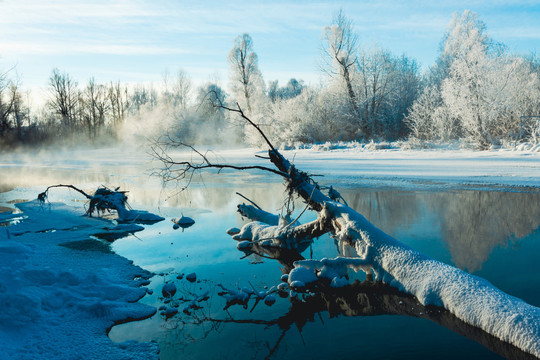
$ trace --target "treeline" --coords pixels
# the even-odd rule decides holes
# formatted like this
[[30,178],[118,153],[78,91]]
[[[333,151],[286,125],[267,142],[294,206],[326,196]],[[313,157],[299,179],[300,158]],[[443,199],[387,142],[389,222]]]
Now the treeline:
[[456,14],[450,24],[442,42],[440,54],[435,65],[431,67],[424,80],[422,93],[409,111],[406,121],[413,137],[417,139],[447,141],[457,139],[466,139],[484,149],[501,142],[525,139],[537,142],[540,136],[540,60],[535,56],[524,57],[510,54],[505,46],[488,37],[485,26],[474,13],[466,11],[460,15]]
[[10,77],[11,72],[0,73],[0,147],[86,141],[96,144],[152,138],[164,135],[190,143],[239,143],[260,146],[260,138],[224,108],[241,106],[243,111],[263,127],[276,143],[291,144],[335,141],[371,141],[409,139],[419,142],[467,141],[481,148],[519,139],[540,139],[540,118],[531,116],[540,115],[540,60],[534,56],[523,57],[511,54],[504,46],[488,37],[485,26],[474,13],[467,11],[454,15],[443,38],[437,62],[422,74],[416,60],[378,47],[362,47],[352,22],[341,11],[334,17],[331,25],[323,29],[320,64],[325,80],[322,86],[308,86],[301,80],[293,78],[282,86],[276,81],[265,81],[258,65],[258,59],[251,36],[246,33],[237,37],[227,58],[230,68],[228,86],[213,81],[195,87],[185,71],[164,75],[159,84],[130,86],[119,83],[98,84],[93,78],[81,86],[67,73],[54,68],[49,79],[47,103],[40,109],[29,109],[28,95],[21,90],[21,81]]

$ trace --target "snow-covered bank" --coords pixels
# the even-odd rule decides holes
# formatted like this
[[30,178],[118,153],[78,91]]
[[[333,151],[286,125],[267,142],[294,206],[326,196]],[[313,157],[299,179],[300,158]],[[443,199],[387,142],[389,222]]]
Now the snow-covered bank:
[[407,150],[397,149],[375,150],[364,150],[354,148],[323,151],[316,151],[312,149],[283,151],[283,155],[290,159],[300,168],[311,173],[325,175],[324,181],[342,186],[352,185],[366,187],[391,187],[411,189],[452,188],[485,188],[492,189],[513,187],[520,188],[529,187],[540,188],[540,152],[504,150],[481,151],[461,150]]
[[[325,176],[316,178],[322,184],[331,184],[339,188],[350,186],[372,188],[392,188],[416,190],[458,189],[513,190],[540,190],[540,152],[527,149],[499,149],[487,151],[481,151],[462,149],[440,149],[410,150],[403,148],[378,149],[366,147],[343,147],[323,149],[316,147],[311,148],[283,150],[282,154],[289,159],[299,168],[311,174]],[[213,163],[225,163],[239,165],[267,165],[264,159],[255,158],[253,154],[266,155],[266,151],[247,149],[216,149],[206,154]],[[188,152],[170,153],[175,160],[190,159],[192,154]],[[267,176],[268,179],[282,180],[278,177]],[[261,173],[253,170],[252,173]]]
[[[511,188],[540,188],[540,147],[523,146],[510,149],[495,149],[487,151],[453,148],[421,149],[410,149],[403,147],[367,146],[314,146],[281,151],[284,155],[300,168],[310,173],[324,175],[320,182],[343,186],[378,188],[387,187],[422,190],[448,188],[502,189]],[[130,178],[126,175],[141,176],[161,167],[160,163],[151,161],[150,157],[141,149],[131,151],[127,157],[122,150],[111,148],[70,152],[69,154],[61,151],[44,154],[42,159],[32,154],[16,153],[3,155],[0,161],[0,171],[5,175],[4,182],[21,187],[21,177],[25,185],[54,184],[60,172],[64,178],[76,184],[96,182],[99,187],[103,172],[113,179],[119,176],[118,172],[121,168],[123,178]],[[247,165],[266,164],[264,159],[255,158],[254,154],[266,154],[259,149],[251,148],[225,149],[215,148],[206,153],[211,162]],[[173,152],[169,154],[175,159],[193,159],[190,151]],[[222,170],[220,178],[225,180],[230,170]],[[261,174],[256,170],[250,170],[254,174]],[[282,181],[277,177],[269,176],[277,181]]]
[[[131,261],[112,253],[104,243],[91,238],[93,234],[106,232],[113,225],[111,221],[83,216],[84,211],[56,203],[42,205],[36,201],[16,205],[23,213],[11,215],[24,219],[9,226],[0,227],[0,342],[2,346],[2,358],[9,359],[149,359],[158,357],[158,344],[129,342],[115,345],[107,336],[107,331],[116,323],[149,317],[155,313],[155,308],[136,303],[147,291],[142,285],[147,284],[150,273],[133,265]],[[10,217],[3,214],[3,222]]]

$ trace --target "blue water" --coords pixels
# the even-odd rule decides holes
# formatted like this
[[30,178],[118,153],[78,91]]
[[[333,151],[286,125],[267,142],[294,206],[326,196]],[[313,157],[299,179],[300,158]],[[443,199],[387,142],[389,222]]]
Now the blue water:
[[[109,335],[113,341],[138,340],[159,342],[162,359],[259,358],[300,358],[433,359],[497,359],[502,357],[485,346],[506,356],[520,358],[523,354],[512,355],[503,344],[492,344],[492,339],[485,340],[483,333],[468,328],[454,319],[443,316],[422,307],[406,295],[392,293],[392,289],[375,290],[369,287],[358,286],[345,293],[324,293],[299,301],[278,297],[274,305],[268,306],[261,302],[252,310],[255,300],[251,300],[247,309],[237,305],[224,310],[226,300],[218,295],[220,284],[230,288],[246,287],[261,290],[278,285],[282,274],[288,266],[286,259],[277,260],[255,255],[246,256],[236,249],[236,242],[225,233],[228,228],[241,226],[246,222],[234,212],[235,204],[243,200],[234,193],[239,190],[267,210],[279,213],[283,191],[280,184],[265,184],[253,182],[239,187],[207,184],[200,193],[196,190],[176,202],[177,206],[166,210],[171,217],[178,217],[182,213],[195,219],[196,223],[191,228],[174,230],[169,220],[149,226],[134,236],[118,240],[112,246],[113,250],[156,274],[149,286],[154,292],[140,301],[158,307],[164,304],[160,291],[165,282],[174,282],[179,290],[174,298],[190,300],[208,291],[209,299],[200,303],[201,308],[184,315],[181,310],[187,302],[180,301],[180,313],[168,319],[159,313],[147,320],[114,326]],[[390,190],[348,189],[342,193],[350,205],[383,230],[427,255],[485,278],[504,291],[540,307],[540,264],[537,260],[540,249],[540,193],[477,191],[416,192]],[[306,258],[334,257],[339,253],[332,237],[323,236],[300,255]],[[194,283],[177,279],[178,274],[196,273],[198,281]],[[314,219],[314,214],[307,214],[300,220],[304,222]],[[296,213],[303,209],[298,203]]]

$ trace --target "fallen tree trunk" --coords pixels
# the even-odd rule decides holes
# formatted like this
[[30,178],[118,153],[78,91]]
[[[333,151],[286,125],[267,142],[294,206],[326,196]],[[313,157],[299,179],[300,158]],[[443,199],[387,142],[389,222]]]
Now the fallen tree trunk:
[[[277,170],[260,167],[250,167],[280,175],[284,180],[290,196],[296,195],[302,198],[308,208],[318,213],[317,220],[299,226],[284,220],[275,223],[275,218],[267,223],[261,222],[272,217],[262,216],[260,210],[244,205],[239,206],[240,213],[254,221],[245,225],[235,239],[276,247],[292,248],[304,245],[309,241],[328,232],[341,243],[348,243],[356,249],[357,257],[339,257],[335,259],[307,260],[297,261],[289,277],[289,283],[313,281],[322,277],[338,284],[342,284],[350,268],[374,274],[374,279],[415,296],[423,306],[432,305],[443,307],[466,323],[476,327],[535,356],[540,357],[540,309],[502,292],[485,280],[438,261],[418,252],[381,231],[352,208],[337,201],[341,197],[331,186],[327,194],[306,172],[296,169],[271,143],[259,127],[243,114],[242,110],[226,108],[237,113],[259,131],[269,147],[268,157]],[[167,171],[175,171],[174,175],[167,178],[182,179],[191,179],[194,171],[209,168],[223,169],[224,165],[214,164],[199,152],[188,146],[202,157],[202,162],[198,165],[188,162],[175,162],[169,157],[161,154],[157,157],[165,163]],[[156,149],[167,151],[163,146],[154,147],[154,154],[160,153]],[[306,269],[311,275],[306,277],[306,271],[294,271],[301,268]]]

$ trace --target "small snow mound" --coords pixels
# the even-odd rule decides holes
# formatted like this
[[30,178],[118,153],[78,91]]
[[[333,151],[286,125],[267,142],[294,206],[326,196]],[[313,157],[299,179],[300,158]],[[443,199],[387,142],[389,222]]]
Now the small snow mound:
[[300,287],[298,286],[292,285],[296,282],[300,282],[304,284],[309,284],[317,281],[318,279],[314,271],[311,270],[304,267],[295,267],[290,273],[288,279],[289,284],[293,287]]
[[249,241],[242,241],[237,244],[237,249],[242,251],[249,250],[253,247],[253,243]]
[[240,233],[240,229],[235,227],[228,229],[226,232],[228,235],[233,236]]
[[195,224],[195,220],[189,217],[187,217],[182,214],[182,216],[178,218],[170,220],[174,223],[173,228],[176,229],[180,227],[184,229],[187,228],[188,228]]
[[290,287],[294,289],[302,289],[306,287],[306,285],[303,281],[297,280],[290,282]]
[[274,296],[272,295],[267,295],[264,300],[264,301],[267,306],[270,306],[274,304],[276,300]]
[[277,287],[278,291],[285,291],[289,290],[289,287],[287,283],[280,283]]

